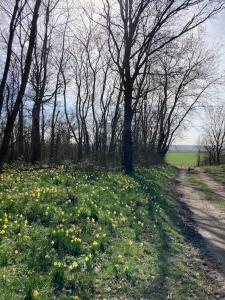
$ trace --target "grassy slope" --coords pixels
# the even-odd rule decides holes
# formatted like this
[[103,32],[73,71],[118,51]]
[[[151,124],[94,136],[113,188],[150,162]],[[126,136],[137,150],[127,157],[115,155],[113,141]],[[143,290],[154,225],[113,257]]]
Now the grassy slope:
[[191,167],[196,166],[197,160],[197,153],[191,152],[169,152],[166,157],[167,162],[175,166],[180,167]]
[[142,298],[158,300],[165,299],[170,293],[174,300],[183,299],[206,299],[210,287],[200,264],[198,250],[192,247],[185,239],[180,228],[178,218],[171,206],[173,201],[169,188],[176,173],[173,167],[161,167],[148,170],[139,170],[131,178],[119,172],[115,173],[87,175],[80,173],[66,173],[61,170],[1,174],[0,184],[0,299],[83,299],[138,299]]

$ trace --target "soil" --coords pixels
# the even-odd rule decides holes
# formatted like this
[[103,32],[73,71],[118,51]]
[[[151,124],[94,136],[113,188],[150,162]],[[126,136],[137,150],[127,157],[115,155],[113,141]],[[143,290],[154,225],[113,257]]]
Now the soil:
[[215,181],[211,176],[200,169],[197,171],[199,176],[208,186],[212,191],[225,198],[225,187],[224,185],[220,183]]
[[[213,295],[211,299],[225,299],[225,206],[221,206],[212,203],[206,200],[204,194],[195,188],[195,187],[190,181],[190,174],[185,170],[180,170],[179,180],[177,180],[176,189],[178,200],[177,208],[185,225],[186,234],[192,243],[200,249],[203,257],[205,269],[216,283]],[[211,190],[217,193],[225,199],[225,187],[221,184],[214,181],[210,176],[199,170],[198,172],[200,177],[208,186]]]

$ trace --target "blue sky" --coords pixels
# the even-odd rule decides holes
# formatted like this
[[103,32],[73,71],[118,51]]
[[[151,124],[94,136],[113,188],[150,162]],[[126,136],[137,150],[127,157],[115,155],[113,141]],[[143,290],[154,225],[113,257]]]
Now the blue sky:
[[[208,21],[205,25],[205,30],[206,42],[211,46],[215,45],[215,47],[219,47],[221,53],[220,68],[225,71],[225,10],[218,15]],[[199,112],[195,112],[191,118],[191,122],[188,127],[181,135],[182,137],[176,139],[175,144],[184,144],[189,145],[196,144],[199,136],[201,132],[202,125],[204,116]],[[225,94],[223,99],[223,94],[220,100],[225,102]]]

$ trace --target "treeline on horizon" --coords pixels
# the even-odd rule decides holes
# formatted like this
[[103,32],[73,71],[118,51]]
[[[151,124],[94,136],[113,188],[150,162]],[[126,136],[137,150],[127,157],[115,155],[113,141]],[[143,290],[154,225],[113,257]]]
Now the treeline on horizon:
[[0,77],[0,171],[6,161],[10,163],[16,161],[27,162],[34,165],[42,163],[57,164],[67,161],[73,162],[92,161],[101,166],[122,166],[127,173],[131,172],[135,165],[146,165],[162,161],[177,134],[185,125],[191,112],[201,103],[209,99],[211,91],[216,89],[220,82],[221,76],[216,67],[218,51],[207,46],[202,24],[225,8],[224,1],[194,0],[152,0],[103,0],[98,3],[82,1],[78,4],[71,0],[0,0],[0,23],[1,35],[0,62],[1,66]]

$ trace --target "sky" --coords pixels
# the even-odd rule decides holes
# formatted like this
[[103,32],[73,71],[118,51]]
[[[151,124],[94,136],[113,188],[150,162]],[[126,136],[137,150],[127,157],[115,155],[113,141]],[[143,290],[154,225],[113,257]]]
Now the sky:
[[[220,69],[225,70],[225,10],[219,14],[213,18],[208,21],[205,25],[205,34],[206,42],[211,46],[215,45],[221,49]],[[193,114],[187,127],[180,135],[175,141],[174,144],[193,145],[197,144],[198,139],[201,134],[202,126],[204,120],[204,116],[201,111],[197,111],[197,112]],[[220,101],[223,101],[223,93],[220,96]],[[225,102],[225,94],[224,96],[224,104]]]

